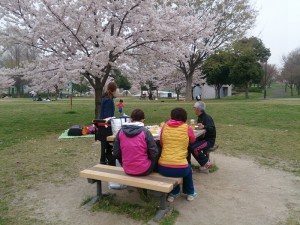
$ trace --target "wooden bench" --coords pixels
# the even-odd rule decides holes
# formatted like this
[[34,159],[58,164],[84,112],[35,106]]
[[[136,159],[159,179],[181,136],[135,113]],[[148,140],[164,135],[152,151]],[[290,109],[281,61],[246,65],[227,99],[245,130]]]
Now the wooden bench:
[[159,221],[164,215],[170,211],[170,206],[166,200],[168,193],[172,191],[175,186],[182,183],[182,178],[165,177],[157,173],[153,173],[147,176],[132,176],[125,174],[125,173],[122,167],[118,167],[106,165],[98,164],[94,166],[94,167],[80,171],[80,176],[86,178],[87,178],[89,183],[97,183],[97,196],[91,200],[91,204],[93,204],[100,200],[103,196],[102,189],[102,181],[117,183],[129,186],[155,191],[160,198],[160,207],[154,218],[155,221]]

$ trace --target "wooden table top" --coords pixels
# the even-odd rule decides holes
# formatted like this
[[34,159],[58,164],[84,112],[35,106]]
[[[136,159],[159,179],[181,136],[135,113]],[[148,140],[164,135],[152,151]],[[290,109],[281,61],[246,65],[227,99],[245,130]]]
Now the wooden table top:
[[[196,138],[205,134],[206,130],[205,129],[202,129],[198,130],[194,130],[194,135],[195,133]],[[115,136],[113,135],[109,136],[107,138],[108,143],[109,142],[114,142],[115,138]],[[160,135],[156,134],[153,135],[154,139],[155,140],[160,140]]]

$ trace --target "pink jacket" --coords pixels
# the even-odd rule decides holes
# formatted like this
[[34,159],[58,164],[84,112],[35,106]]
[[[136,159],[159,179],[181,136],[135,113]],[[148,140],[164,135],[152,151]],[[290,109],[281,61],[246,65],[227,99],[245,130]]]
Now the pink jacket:
[[122,161],[122,166],[127,174],[133,175],[137,175],[142,174],[148,170],[151,164],[151,161],[156,161],[159,153],[157,146],[154,140],[153,136],[147,128],[143,126],[145,124],[138,122],[134,122],[132,123],[128,123],[125,125],[123,125],[121,129],[116,136],[114,143],[114,156],[118,159]]

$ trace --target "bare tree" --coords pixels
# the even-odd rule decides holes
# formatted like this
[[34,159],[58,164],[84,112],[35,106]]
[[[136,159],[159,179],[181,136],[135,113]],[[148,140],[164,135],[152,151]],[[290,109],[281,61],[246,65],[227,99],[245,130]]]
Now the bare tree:
[[291,92],[291,96],[293,96],[293,86],[296,86],[298,94],[299,96],[300,92],[300,48],[297,49],[291,52],[286,56],[283,57],[284,65],[281,73],[282,77],[286,82],[287,86],[289,87]]
[[277,80],[279,75],[279,70],[275,64],[270,64],[266,63],[261,65],[264,71],[264,76],[265,76],[261,81],[260,86],[263,87],[264,87],[265,83],[268,87],[272,86],[270,85]]

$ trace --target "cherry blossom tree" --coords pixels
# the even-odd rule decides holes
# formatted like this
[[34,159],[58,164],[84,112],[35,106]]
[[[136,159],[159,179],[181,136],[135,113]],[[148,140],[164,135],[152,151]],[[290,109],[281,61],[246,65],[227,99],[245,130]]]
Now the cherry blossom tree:
[[[20,43],[39,49],[43,53],[33,64],[29,64],[23,72],[34,75],[30,79],[39,79],[47,73],[51,72],[64,71],[72,81],[75,77],[84,76],[95,90],[95,117],[98,117],[98,107],[101,102],[103,89],[110,77],[112,69],[122,67],[130,70],[130,64],[138,58],[155,54],[160,55],[167,55],[170,61],[175,62],[181,59],[184,52],[189,52],[186,47],[186,43],[191,43],[207,24],[203,25],[191,11],[191,3],[196,1],[180,0],[176,1],[176,5],[166,1],[160,1],[159,5],[156,1],[134,0],[119,1],[67,0],[0,0],[0,18],[5,21],[4,28],[0,32],[0,39],[12,43]],[[132,73],[132,79],[144,77],[145,73],[139,74]],[[139,71],[135,69],[131,71]]]
[[[160,84],[162,86],[171,88],[176,93],[176,97],[178,101],[181,93],[182,94],[184,89],[186,89],[187,85],[186,79],[183,79],[182,73],[183,72],[178,69],[174,68],[174,69],[169,71],[169,73],[168,73],[158,81]],[[205,83],[205,82],[198,74],[194,74],[197,76],[193,76],[193,78],[192,83],[196,84]]]
[[[192,86],[194,75],[200,75],[202,65],[205,59],[213,52],[236,40],[242,38],[251,27],[254,26],[257,12],[252,5],[250,0],[199,0],[192,3],[195,9],[195,14],[201,21],[204,18],[209,18],[212,23],[206,25],[211,28],[209,35],[199,35],[195,41],[189,45],[190,53],[183,52],[182,58],[178,58],[178,63],[176,66],[182,73],[182,78],[186,80],[186,100],[192,100]],[[201,25],[206,24],[202,22]]]
[[[6,76],[2,74],[0,74],[0,89],[4,89],[14,85],[15,82],[13,78],[8,76]],[[4,66],[3,65],[7,62],[6,59],[5,55],[4,54],[6,53],[6,49],[2,47],[0,47],[0,68]]]
[[0,88],[2,89],[7,88],[13,86],[15,82],[13,78],[12,77],[0,75]]
[[1,74],[7,76],[6,80],[12,79],[16,82],[14,82],[14,87],[16,88],[16,92],[19,97],[24,94],[23,90],[23,86],[28,84],[28,82],[24,79],[24,75],[20,74],[17,69],[21,68],[24,61],[28,61],[26,62],[32,61],[33,56],[32,51],[33,50],[23,46],[18,43],[10,44],[4,43],[0,43],[2,44],[1,48],[2,52],[0,54],[0,67],[5,68],[7,68],[16,69],[15,71],[16,72],[11,74],[9,70],[7,74]]

